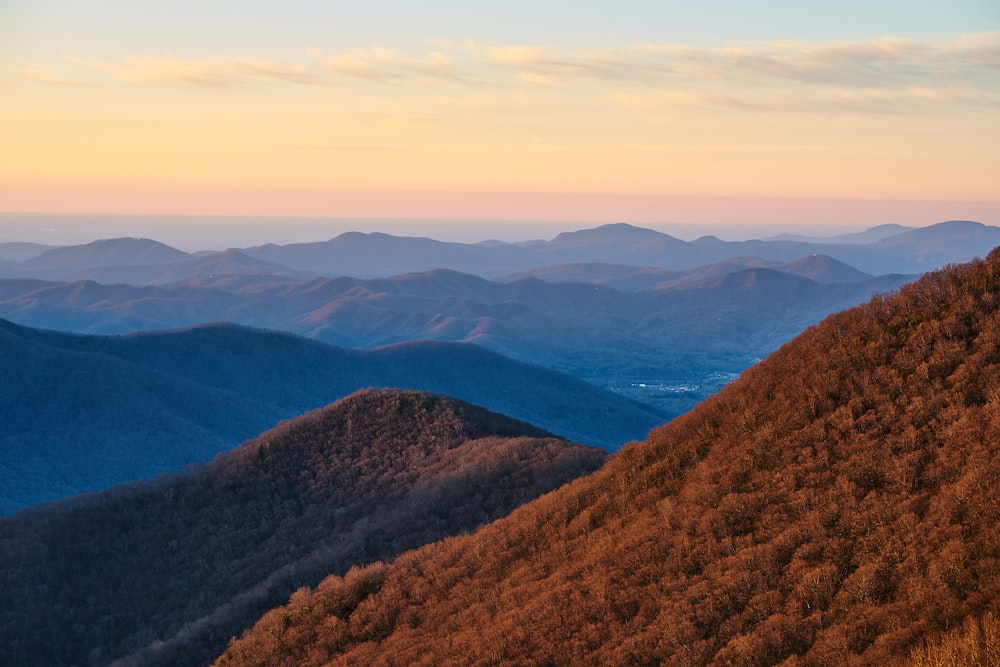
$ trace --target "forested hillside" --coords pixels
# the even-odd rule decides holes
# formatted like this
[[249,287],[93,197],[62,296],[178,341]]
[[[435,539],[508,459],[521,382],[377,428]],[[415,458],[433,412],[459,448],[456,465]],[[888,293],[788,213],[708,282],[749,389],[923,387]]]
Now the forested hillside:
[[600,471],[536,501],[470,536],[448,540],[329,579],[268,614],[220,658],[218,665],[519,665],[879,665],[914,662],[957,646],[966,657],[994,649],[1000,589],[1000,249],[985,260],[933,273],[893,295],[836,315],[807,330],[701,406],[616,454]]
[[455,400],[424,393],[367,390],[283,424],[198,469],[30,509],[0,521],[0,572],[4,573],[0,603],[0,665],[104,665],[121,658],[123,665],[206,665],[267,609],[283,602],[298,587],[316,584],[326,573],[344,573],[351,565],[392,557],[402,551],[470,529],[508,513],[511,509],[601,465],[605,453],[550,437],[539,429]]

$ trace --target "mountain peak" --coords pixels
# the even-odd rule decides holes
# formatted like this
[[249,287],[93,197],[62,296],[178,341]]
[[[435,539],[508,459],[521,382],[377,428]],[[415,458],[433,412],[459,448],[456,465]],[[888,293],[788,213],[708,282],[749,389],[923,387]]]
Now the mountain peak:
[[561,233],[554,238],[552,242],[606,241],[647,242],[665,239],[677,240],[670,236],[654,230],[639,227],[626,223],[609,223],[593,228]]
[[962,241],[979,238],[988,235],[1000,238],[1000,228],[985,225],[977,221],[963,220],[950,220],[920,228],[912,229],[882,239],[874,245],[881,246],[891,246],[918,241]]
[[492,436],[555,437],[546,431],[453,398],[413,390],[369,388],[357,391],[327,406],[304,414],[261,436],[265,440],[282,440],[299,442],[309,448],[316,438],[289,437],[290,432],[305,429],[310,432],[322,431],[328,440],[332,433],[356,443],[367,451],[379,451],[384,454],[411,441],[421,431],[444,443],[456,443],[463,440]]
[[99,266],[121,266],[145,264],[164,264],[189,258],[189,254],[155,240],[135,237],[116,238],[96,240],[88,244],[55,248],[44,252],[32,259],[25,262],[25,266],[46,266],[50,265],[70,267]]
[[858,270],[847,264],[825,254],[811,254],[782,266],[783,271],[814,280],[821,283],[843,283],[858,282],[872,277],[871,275]]

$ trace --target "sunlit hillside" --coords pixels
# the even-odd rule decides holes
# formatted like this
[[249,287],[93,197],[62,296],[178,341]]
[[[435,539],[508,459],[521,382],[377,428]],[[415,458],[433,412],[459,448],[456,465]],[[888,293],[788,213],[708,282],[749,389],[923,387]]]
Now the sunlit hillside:
[[622,449],[600,472],[542,498],[469,537],[449,540],[326,581],[267,615],[220,658],[218,665],[420,664],[683,665],[882,665],[948,646],[979,646],[948,633],[984,618],[990,633],[1000,596],[1000,250],[984,260],[934,273],[894,295],[831,317],[802,334],[700,407],[653,433],[646,442]]

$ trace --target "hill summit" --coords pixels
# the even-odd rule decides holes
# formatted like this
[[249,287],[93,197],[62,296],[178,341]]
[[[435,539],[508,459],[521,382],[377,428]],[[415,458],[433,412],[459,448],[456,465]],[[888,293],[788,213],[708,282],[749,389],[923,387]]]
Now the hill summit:
[[412,391],[366,390],[284,423],[195,470],[30,509],[0,521],[0,571],[4,572],[4,593],[0,598],[0,665],[127,664],[206,664],[224,649],[228,640],[302,585],[314,585],[330,571],[343,573],[351,564],[391,557],[402,551],[476,527],[557,486],[594,469],[606,458],[603,452],[550,437],[544,431],[457,400]]
[[932,273],[898,293],[830,317],[790,342],[699,407],[616,454],[600,471],[533,502],[471,536],[441,542],[323,583],[268,614],[217,661],[219,665],[465,664],[638,665],[911,665],[946,643],[983,664],[998,664],[996,616],[1000,603],[1000,249],[986,259]]

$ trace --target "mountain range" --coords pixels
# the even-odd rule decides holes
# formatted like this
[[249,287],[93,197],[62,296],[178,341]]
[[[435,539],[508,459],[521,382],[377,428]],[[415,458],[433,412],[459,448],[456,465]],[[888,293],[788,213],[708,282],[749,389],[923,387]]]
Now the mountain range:
[[32,327],[80,333],[123,333],[227,321],[252,327],[286,331],[344,347],[368,348],[414,340],[471,342],[521,361],[561,371],[654,406],[669,417],[682,414],[747,367],[822,317],[899,287],[926,270],[986,253],[1000,238],[1000,229],[962,220],[915,229],[886,225],[845,237],[724,242],[707,236],[688,243],[654,230],[619,224],[563,233],[548,241],[455,243],[383,234],[347,233],[325,242],[186,253],[147,239],[113,239],[77,246],[42,249],[30,257],[24,244],[0,244],[0,256],[9,256],[0,278],[0,317]]
[[120,336],[82,336],[39,331],[0,321],[0,367],[5,368],[5,380],[0,386],[0,454],[0,512],[8,513],[43,501],[107,488],[115,484],[145,478],[206,460],[279,422],[367,387],[402,387],[447,394],[529,422],[581,442],[615,450],[629,440],[640,439],[666,418],[656,410],[561,373],[517,362],[472,345],[418,342],[362,351],[341,349],[290,335],[226,325],[206,325],[184,330]]
[[[743,268],[738,264],[714,265],[683,273],[639,291],[625,291],[592,282],[554,282],[526,276],[508,283],[442,269],[381,279],[317,278],[303,281],[245,276],[203,276],[170,286],[103,285],[95,282],[53,283],[26,279],[0,280],[0,316],[28,326],[74,332],[112,334],[143,330],[184,327],[219,319],[253,327],[286,331],[347,348],[368,348],[421,339],[472,343],[520,361],[566,372],[606,389],[612,389],[648,403],[671,416],[683,413],[749,365],[825,315],[858,304],[910,281],[915,276],[864,277],[826,257],[815,256],[784,266],[785,271],[772,268]],[[851,281],[828,283],[797,275],[791,271],[819,276],[845,275]]]
[[0,244],[0,277],[66,281],[91,280],[104,283],[166,284],[205,274],[241,274],[307,278],[349,276],[368,279],[444,268],[491,278],[508,273],[558,264],[596,263],[651,267],[677,271],[749,256],[768,262],[787,263],[814,254],[826,255],[868,274],[920,273],[979,256],[1000,243],[1000,228],[971,221],[949,221],[918,229],[887,225],[862,233],[831,238],[790,237],[730,242],[708,235],[688,242],[663,233],[622,223],[563,233],[546,241],[459,243],[377,233],[348,232],[326,241],[187,253],[152,240],[128,238],[99,240],[85,245],[50,248],[20,244]]
[[[651,230],[616,224],[525,244],[474,244],[548,260],[491,269],[484,253],[476,275],[443,268],[381,278],[319,277],[246,250],[190,254],[141,240],[100,246],[100,263],[85,267],[95,247],[0,250],[3,266],[20,276],[0,281],[0,314],[43,326],[116,335],[45,331],[0,320],[2,490],[11,509],[84,490],[102,491],[37,505],[0,519],[0,664],[238,665],[419,664],[618,664],[875,665],[942,664],[946,653],[972,664],[1000,663],[1000,249],[967,264],[916,275],[885,275],[845,260],[840,248],[929,268],[963,251],[980,255],[995,228],[953,221],[917,231],[886,226],[852,239],[753,241],[728,250],[746,253],[701,262],[718,238],[686,243]],[[173,276],[167,285],[100,284],[81,277],[96,269]],[[413,238],[350,236],[358,260],[380,247],[404,257]],[[419,239],[428,254],[468,260],[467,245]],[[687,253],[691,265],[651,266],[646,258]],[[266,246],[273,253],[328,252],[328,245]],[[821,246],[835,251],[780,256],[783,249]],[[694,409],[634,440],[716,388]],[[552,433],[616,451],[611,455],[553,437]],[[292,329],[312,339],[243,326]],[[207,266],[231,266],[234,273],[204,273]]]
[[299,587],[314,585],[329,572],[345,573],[352,564],[390,558],[406,549],[469,530],[601,465],[604,452],[559,440],[534,427],[458,401],[426,393],[366,390],[284,423],[206,464],[182,473],[28,510],[0,521],[0,571],[5,575],[0,604],[0,663],[7,665],[196,665],[209,663],[265,610],[284,601]]
[[997,249],[987,259],[929,274],[898,293],[832,316],[800,335],[692,411],[618,452],[598,471],[539,499],[468,536],[446,540],[327,579],[269,613],[221,656],[216,665],[485,665],[508,664],[834,665],[997,664],[1000,654],[1000,354],[1000,255]]
[[635,291],[690,286],[727,274],[750,269],[764,268],[802,277],[826,284],[861,282],[874,277],[827,255],[811,254],[790,262],[772,262],[753,257],[738,257],[689,269],[673,271],[652,267],[639,267],[616,264],[588,263],[560,264],[499,274],[494,278],[501,282],[510,282],[527,277],[535,277],[548,282],[578,282],[605,285],[624,291]]

